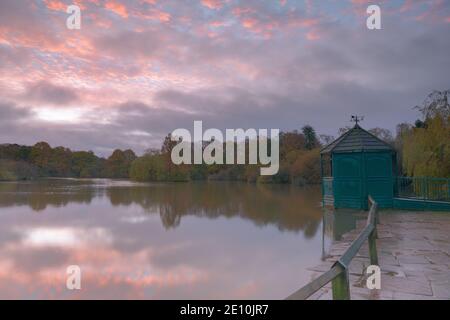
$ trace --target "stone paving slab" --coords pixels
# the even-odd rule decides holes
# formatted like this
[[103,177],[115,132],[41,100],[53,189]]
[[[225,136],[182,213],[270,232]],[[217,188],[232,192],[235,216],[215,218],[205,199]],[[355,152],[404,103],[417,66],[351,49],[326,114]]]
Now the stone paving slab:
[[[382,274],[380,290],[370,290],[366,288],[366,269],[369,264],[367,241],[349,266],[352,299],[361,300],[450,300],[450,213],[424,212],[413,212],[389,210],[380,212],[380,221],[378,228],[377,250]],[[328,270],[331,266],[350,245],[365,225],[365,221],[361,220],[355,229],[342,236],[340,241],[334,242],[324,262],[309,270],[314,271],[313,279]],[[332,298],[331,285],[329,284],[313,295],[309,299],[327,300]]]

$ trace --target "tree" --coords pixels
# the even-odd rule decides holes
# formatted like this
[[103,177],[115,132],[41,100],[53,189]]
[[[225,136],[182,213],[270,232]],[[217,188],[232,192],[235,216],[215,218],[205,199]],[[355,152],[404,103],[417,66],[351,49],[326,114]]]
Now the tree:
[[339,137],[340,136],[352,129],[352,127],[348,126],[343,127],[339,128],[338,133]]
[[290,169],[291,179],[294,184],[300,185],[320,183],[320,152],[319,148],[314,148],[316,149],[301,152],[299,155],[291,166]]
[[412,125],[408,123],[401,123],[397,125],[396,130],[396,137],[394,143],[394,148],[396,149],[397,153],[397,172],[399,173],[403,172],[403,154],[404,142],[406,137],[411,134],[412,129]]
[[317,147],[319,144],[316,134],[315,130],[310,125],[306,125],[302,128],[302,132],[305,138],[305,145],[306,149],[311,150]]
[[83,178],[91,178],[100,177],[103,167],[102,163],[102,159],[96,157],[92,151],[77,151],[72,153],[72,162],[71,171],[73,176]]
[[130,170],[130,177],[132,180],[144,182],[145,181],[172,181],[168,171],[167,170],[165,160],[163,154],[156,154],[152,155],[145,155],[136,159],[131,163]]
[[382,128],[376,127],[369,130],[367,131],[369,132],[377,137],[382,140],[392,145],[394,144],[394,139],[392,134],[390,130]]
[[438,115],[442,117],[446,122],[450,115],[450,104],[449,102],[450,90],[446,90],[442,91],[435,90],[430,93],[421,105],[415,107],[421,112],[423,117],[425,120],[434,118]]
[[31,162],[39,168],[41,172],[41,174],[47,175],[48,173],[49,164],[52,154],[52,150],[50,146],[47,142],[38,142],[32,147],[30,155],[31,161]]
[[170,132],[164,139],[164,140],[161,147],[161,152],[162,154],[166,154],[168,153],[170,154],[175,145],[177,145],[178,142],[176,141],[172,141],[172,136]]
[[52,150],[47,169],[49,175],[59,177],[66,177],[71,175],[72,153],[70,149],[62,147],[57,147]]
[[281,132],[280,135],[280,144],[279,148],[280,156],[280,160],[285,159],[288,153],[294,150],[297,150],[304,149],[306,143],[304,135],[300,134],[297,130],[295,130],[291,132]]
[[107,177],[116,178],[129,178],[129,171],[131,163],[137,158],[134,152],[130,149],[123,151],[117,148],[106,161],[106,173]]
[[175,169],[175,165],[172,160],[171,156],[173,148],[177,145],[178,141],[172,141],[172,135],[169,133],[165,138],[162,144],[161,149],[161,154],[162,154],[165,161],[166,167],[168,171],[168,174],[171,175],[173,170]]
[[319,135],[320,141],[322,145],[327,145],[334,141],[335,140],[334,136],[324,134],[320,134],[322,135]]
[[146,155],[135,159],[132,163],[130,167],[130,177],[132,180],[144,182],[145,181],[156,181],[158,180],[156,167],[155,163],[157,155]]
[[440,91],[435,90],[427,96],[422,105],[417,107],[422,114],[423,119],[418,119],[415,124],[415,128],[403,126],[401,137],[402,164],[404,169],[408,175],[417,176],[450,177],[450,138],[450,105],[448,99],[450,90]]
[[427,119],[427,128],[413,128],[411,132],[404,137],[403,149],[403,166],[407,174],[413,176],[450,177],[450,139],[443,137],[450,137],[450,128],[448,118],[446,122],[439,114],[433,118]]

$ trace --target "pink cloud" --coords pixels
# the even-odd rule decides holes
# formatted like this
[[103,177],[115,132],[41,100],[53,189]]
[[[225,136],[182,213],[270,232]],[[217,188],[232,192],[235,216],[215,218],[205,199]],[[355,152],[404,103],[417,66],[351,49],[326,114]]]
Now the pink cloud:
[[128,18],[128,11],[125,5],[115,1],[109,1],[105,4],[105,8],[111,11],[124,18]]
[[273,16],[266,12],[259,12],[255,11],[251,8],[245,7],[235,7],[232,12],[235,17],[237,17],[243,27],[251,32],[262,36],[267,39],[272,37],[276,31],[279,32],[283,32],[291,28],[299,28],[310,29],[315,28],[314,32],[311,32],[308,39],[313,39],[315,40],[319,38],[318,31],[321,24],[326,21],[326,17],[310,17],[304,16],[295,11],[291,11],[282,18],[275,16]]
[[68,5],[60,1],[56,0],[44,0],[44,3],[48,9],[56,11],[66,11]]
[[209,8],[210,9],[218,10],[218,9],[222,8],[223,5],[221,1],[219,0],[202,0],[202,5]]
[[60,0],[44,0],[44,3],[49,10],[66,12],[67,7],[72,4],[74,4],[78,6],[83,10],[87,9],[86,3],[93,3],[97,5],[99,4],[99,0],[73,0],[70,2],[66,3]]
[[168,22],[170,21],[172,17],[170,13],[157,9],[156,9],[151,8],[153,9],[151,9],[147,11],[135,11],[131,14],[134,16],[143,19],[155,20],[159,20],[161,22]]

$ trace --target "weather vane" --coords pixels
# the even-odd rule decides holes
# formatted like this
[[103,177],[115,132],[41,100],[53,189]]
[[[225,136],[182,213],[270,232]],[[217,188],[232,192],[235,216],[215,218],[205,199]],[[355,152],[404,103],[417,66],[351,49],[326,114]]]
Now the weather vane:
[[357,125],[359,121],[360,122],[364,120],[364,116],[362,116],[352,115],[351,117],[351,121],[356,123]]

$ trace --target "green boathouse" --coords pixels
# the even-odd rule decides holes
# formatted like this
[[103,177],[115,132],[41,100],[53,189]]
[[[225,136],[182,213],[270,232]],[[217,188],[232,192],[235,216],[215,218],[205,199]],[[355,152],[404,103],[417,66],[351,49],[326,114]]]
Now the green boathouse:
[[331,206],[335,208],[350,208],[368,210],[368,196],[371,195],[381,208],[393,208],[415,210],[435,210],[450,211],[450,179],[444,179],[421,177],[399,177],[397,170],[396,153],[392,146],[360,127],[358,124],[321,150],[321,164],[323,203],[326,206]]

